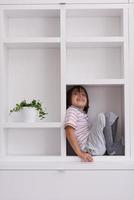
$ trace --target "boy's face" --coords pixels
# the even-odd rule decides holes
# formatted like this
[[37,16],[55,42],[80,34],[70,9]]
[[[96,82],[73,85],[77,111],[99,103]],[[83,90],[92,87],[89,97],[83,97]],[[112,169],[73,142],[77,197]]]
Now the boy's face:
[[84,108],[87,104],[87,98],[85,93],[84,90],[80,89],[80,91],[77,90],[77,89],[74,89],[73,93],[72,91],[72,100],[71,98],[72,102],[72,106],[73,105],[81,109],[85,109]]

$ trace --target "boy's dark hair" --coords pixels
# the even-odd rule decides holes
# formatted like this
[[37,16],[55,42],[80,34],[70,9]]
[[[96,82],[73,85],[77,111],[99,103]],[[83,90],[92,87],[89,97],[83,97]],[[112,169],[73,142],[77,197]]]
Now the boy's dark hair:
[[82,90],[85,92],[87,100],[87,104],[84,109],[84,110],[87,114],[89,107],[89,100],[88,95],[86,89],[82,86],[77,85],[79,86],[74,86],[70,89],[67,91],[67,108],[72,105],[71,98],[72,100],[72,94],[74,90],[77,90],[79,92]]

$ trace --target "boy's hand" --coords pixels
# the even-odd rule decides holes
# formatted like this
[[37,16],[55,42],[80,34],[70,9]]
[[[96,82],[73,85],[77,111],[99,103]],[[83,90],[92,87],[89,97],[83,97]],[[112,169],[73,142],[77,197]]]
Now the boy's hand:
[[88,162],[92,162],[93,160],[93,158],[90,154],[85,152],[81,152],[79,155],[79,156],[83,161]]

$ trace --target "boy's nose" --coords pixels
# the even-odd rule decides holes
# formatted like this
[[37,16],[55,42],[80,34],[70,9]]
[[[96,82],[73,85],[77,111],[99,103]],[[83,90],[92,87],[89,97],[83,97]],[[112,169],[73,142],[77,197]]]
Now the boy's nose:
[[83,95],[82,97],[82,94],[79,94],[79,98],[82,99]]

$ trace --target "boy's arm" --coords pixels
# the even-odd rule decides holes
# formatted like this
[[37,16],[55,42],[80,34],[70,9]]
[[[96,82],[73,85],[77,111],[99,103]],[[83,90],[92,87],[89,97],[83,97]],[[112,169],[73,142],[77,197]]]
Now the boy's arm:
[[81,151],[78,143],[74,132],[74,128],[70,127],[72,126],[68,126],[65,128],[66,134],[66,136],[70,144],[77,155],[85,161],[93,161],[93,160],[92,156],[88,153],[84,152]]

